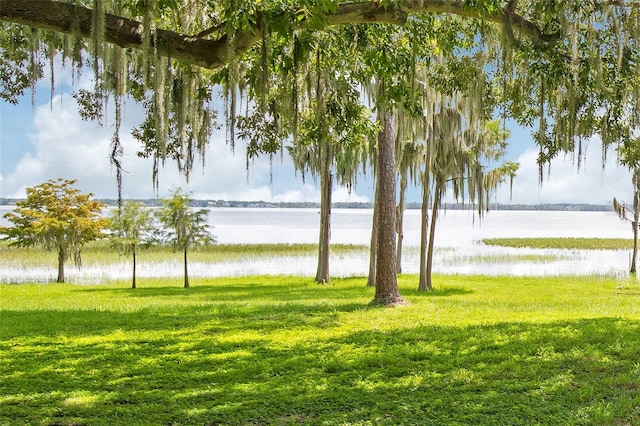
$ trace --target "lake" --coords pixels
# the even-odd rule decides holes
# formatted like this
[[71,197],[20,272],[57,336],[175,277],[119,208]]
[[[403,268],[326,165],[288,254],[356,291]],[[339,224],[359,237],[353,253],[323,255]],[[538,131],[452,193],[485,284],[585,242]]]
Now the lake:
[[[471,211],[449,210],[440,214],[436,232],[436,252],[434,258],[434,272],[450,274],[477,274],[527,276],[566,275],[581,275],[626,276],[629,263],[629,251],[593,250],[566,250],[518,249],[488,246],[481,243],[481,239],[508,237],[565,237],[632,238],[629,224],[622,221],[612,212],[532,211],[490,211],[481,220]],[[319,209],[232,208],[211,208],[208,218],[219,243],[316,243],[318,238]],[[316,256],[305,256],[292,258],[253,258],[214,264],[190,263],[190,277],[273,274],[315,275]],[[331,243],[369,245],[372,214],[371,209],[333,209]],[[403,273],[418,273],[418,249],[420,234],[420,210],[408,210],[405,214]],[[331,276],[366,276],[368,272],[368,253],[352,256],[331,256]],[[98,271],[68,267],[67,275],[71,280],[83,282],[98,281],[108,278],[128,278],[129,266],[124,259],[122,264]],[[140,263],[139,276],[181,276],[181,266],[172,264],[148,265]],[[13,273],[7,270],[0,272],[0,282],[11,282]],[[29,270],[26,274],[40,277],[42,273],[50,276],[56,272]],[[0,214],[9,211],[9,207],[1,207]],[[15,271],[24,277],[25,271]]]

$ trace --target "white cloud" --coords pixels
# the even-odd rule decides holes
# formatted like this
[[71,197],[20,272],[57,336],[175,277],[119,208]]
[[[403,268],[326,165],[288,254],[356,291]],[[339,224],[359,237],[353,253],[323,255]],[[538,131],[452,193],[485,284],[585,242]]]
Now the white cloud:
[[540,185],[537,158],[538,152],[534,149],[530,149],[521,154],[517,161],[521,164],[513,184],[513,197],[509,201],[509,189],[508,184],[499,188],[496,197],[497,201],[503,203],[526,204],[551,203],[567,203],[610,204],[613,198],[628,199],[632,191],[631,182],[631,175],[628,169],[617,164],[615,152],[610,152],[606,159],[604,169],[602,165],[602,146],[598,140],[591,140],[587,148],[586,160],[578,170],[577,164],[571,156],[561,156],[553,160],[549,167],[545,166],[542,185]]
[[[250,161],[248,172],[243,143],[238,142],[234,154],[226,143],[224,131],[218,131],[212,137],[205,159],[204,166],[196,164],[187,183],[172,161],[160,169],[158,192],[154,192],[152,177],[152,160],[137,158],[138,143],[130,134],[131,128],[142,119],[139,105],[129,103],[120,135],[124,151],[121,161],[124,172],[122,189],[124,198],[142,198],[165,197],[170,191],[179,187],[192,194],[193,198],[206,199],[282,201],[320,201],[319,190],[314,182],[303,183],[300,174],[296,175],[287,156],[270,161],[267,156]],[[94,193],[97,198],[115,198],[117,194],[115,171],[109,160],[110,145],[113,129],[109,126],[100,127],[97,123],[82,121],[78,114],[77,104],[70,95],[56,95],[51,102],[36,108],[30,131],[31,153],[26,152],[11,170],[5,171],[1,178],[1,197],[24,198],[26,188],[37,185],[49,179],[77,179],[79,190]],[[334,192],[334,201],[368,201],[367,197],[347,193],[345,188],[337,187]]]
[[341,186],[335,189],[332,194],[332,198],[333,202],[360,202],[364,203],[372,201],[370,197],[365,195],[359,195],[355,192],[357,188],[349,192],[346,187]]
[[[130,136],[130,129],[142,120],[141,106],[131,102],[125,105],[125,119],[121,131],[121,141],[124,147],[123,164],[123,195],[127,198],[144,198],[163,197],[177,187],[192,193],[194,198],[209,199],[268,201],[307,201],[318,202],[320,198],[318,183],[311,179],[303,182],[299,173],[295,174],[287,155],[282,158],[276,157],[271,164],[267,156],[251,162],[247,173],[244,147],[239,142],[234,155],[226,144],[224,131],[218,131],[213,135],[205,160],[204,168],[197,163],[188,183],[179,174],[174,164],[170,162],[161,170],[159,190],[154,192],[152,177],[152,161],[136,157],[139,143]],[[3,170],[0,176],[0,197],[23,197],[26,188],[57,178],[78,179],[78,187],[84,192],[93,192],[98,198],[115,198],[117,194],[114,168],[109,163],[109,147],[113,130],[108,124],[104,127],[80,119],[75,101],[69,94],[59,95],[32,111],[31,127],[25,132],[30,139],[17,142],[31,145],[9,170]],[[593,140],[588,143],[587,160],[579,170],[570,158],[561,157],[552,161],[550,175],[545,174],[543,186],[539,186],[537,152],[534,148],[523,152],[517,160],[520,164],[510,201],[508,185],[503,185],[492,199],[502,203],[527,204],[550,203],[576,203],[609,204],[614,196],[625,201],[631,198],[631,178],[629,170],[616,164],[615,152],[610,153],[604,170],[601,163],[601,147],[598,141]],[[371,179],[367,176],[360,178],[358,184],[350,194],[344,187],[335,187],[333,195],[334,202],[366,202],[372,199]],[[420,201],[420,191],[412,187],[407,197],[409,201]]]

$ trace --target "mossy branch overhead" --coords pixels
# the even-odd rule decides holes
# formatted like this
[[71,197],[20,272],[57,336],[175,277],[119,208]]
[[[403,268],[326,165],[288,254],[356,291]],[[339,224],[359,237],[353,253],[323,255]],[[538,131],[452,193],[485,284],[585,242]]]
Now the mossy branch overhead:
[[[251,26],[237,29],[231,34],[221,33],[222,24],[192,35],[156,28],[152,43],[145,42],[143,22],[122,16],[104,13],[104,41],[126,48],[142,49],[151,44],[155,53],[208,69],[218,69],[230,63],[233,58],[245,52],[255,45],[261,37],[261,29],[265,16],[260,12],[256,12],[256,16],[250,19]],[[426,13],[447,14],[478,18],[501,24],[507,23],[521,34],[542,41],[551,41],[560,37],[558,32],[548,33],[510,8],[506,7],[480,12],[462,0],[415,0],[404,2],[402,6],[392,4],[386,7],[377,2],[348,2],[339,4],[335,10],[326,14],[326,25],[381,23],[404,25],[409,16]],[[94,11],[81,5],[49,0],[0,0],[0,20],[87,38],[93,37]],[[219,38],[207,38],[216,33]]]

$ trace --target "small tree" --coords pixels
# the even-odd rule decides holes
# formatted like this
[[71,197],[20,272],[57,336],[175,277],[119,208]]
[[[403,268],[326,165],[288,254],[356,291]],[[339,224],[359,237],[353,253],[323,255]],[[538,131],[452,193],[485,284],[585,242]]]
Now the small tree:
[[175,251],[182,250],[184,261],[184,287],[189,288],[188,267],[188,248],[192,246],[213,244],[216,238],[208,231],[207,218],[208,212],[206,209],[194,210],[189,209],[189,195],[181,192],[180,187],[171,194],[171,198],[162,200],[162,206],[157,212],[157,218],[165,229],[162,236],[163,241],[171,244]]
[[127,201],[122,209],[115,210],[111,216],[111,245],[124,255],[132,255],[132,288],[136,289],[136,256],[138,248],[147,242],[152,229],[152,218],[149,210],[144,208],[142,204],[134,201]]
[[3,216],[14,225],[10,227],[0,227],[0,233],[5,235],[4,239],[9,240],[11,246],[24,247],[42,246],[49,251],[57,250],[58,258],[58,269],[57,282],[65,282],[64,268],[65,262],[72,257],[76,265],[81,266],[81,250],[85,243],[103,236],[102,230],[108,226],[109,221],[100,215],[105,205],[99,201],[91,200],[93,193],[83,194],[78,190],[72,187],[78,180],[64,180],[60,178],[56,180],[50,180],[37,186],[26,189],[27,199],[18,202],[15,210]]

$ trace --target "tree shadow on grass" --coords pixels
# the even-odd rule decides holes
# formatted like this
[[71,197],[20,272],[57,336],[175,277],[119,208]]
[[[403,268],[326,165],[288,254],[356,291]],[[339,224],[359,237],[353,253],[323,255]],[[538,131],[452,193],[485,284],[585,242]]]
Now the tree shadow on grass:
[[211,279],[187,288],[176,286],[153,286],[145,287],[144,284],[135,289],[126,287],[118,288],[111,286],[77,286],[73,291],[84,293],[98,293],[102,295],[111,295],[115,298],[120,298],[124,296],[132,298],[151,298],[166,297],[175,300],[183,299],[187,300],[201,299],[203,303],[247,302],[270,303],[303,303],[309,301],[316,301],[324,297],[330,303],[336,300],[363,298],[363,308],[373,296],[373,289],[365,285],[366,281],[360,278],[346,278],[333,280],[338,284],[319,285],[309,278],[289,277],[276,277],[249,277],[221,279]]
[[268,303],[245,304],[241,300],[234,303],[221,303],[213,305],[173,305],[142,308],[126,312],[107,310],[52,310],[17,311],[5,310],[1,313],[3,324],[0,330],[0,337],[6,340],[16,338],[54,338],[58,336],[70,337],[92,335],[101,335],[120,332],[148,332],[159,333],[202,328],[207,328],[211,333],[220,330],[229,333],[250,329],[266,333],[270,333],[285,328],[291,329],[321,326],[326,328],[337,324],[338,314],[353,312],[365,309],[364,305],[353,302],[344,302],[286,303],[275,305]]
[[[187,288],[177,286],[147,287],[141,286],[135,289],[128,288],[98,287],[77,287],[74,291],[89,293],[93,292],[111,294],[115,297],[120,297],[124,294],[133,298],[148,298],[169,297],[177,299],[187,299],[200,298],[204,301],[225,302],[255,301],[284,303],[317,300],[323,292],[329,301],[350,298],[363,297],[363,309],[373,296],[374,288],[366,286],[366,278],[360,277],[341,278],[335,280],[339,285],[321,285],[308,278],[274,277],[259,277],[255,279],[248,277],[237,279],[217,279],[212,283],[200,284]],[[426,292],[419,291],[413,287],[407,289],[405,285],[401,290],[402,295],[414,297],[448,297],[466,295],[474,292],[466,288],[454,287],[438,287]]]
[[[351,332],[321,335],[322,325],[289,343],[286,337],[297,331],[286,326],[255,328],[256,312],[247,312],[216,330],[213,323],[186,324],[200,316],[188,310],[182,323],[157,321],[149,333],[119,327],[132,321],[142,326],[145,318],[119,313],[94,313],[100,320],[85,318],[85,335],[62,330],[58,337],[38,341],[18,336],[2,342],[2,360],[8,374],[0,387],[3,408],[0,421],[36,421],[105,425],[117,422],[131,424],[231,425],[304,423],[309,424],[510,424],[637,424],[640,420],[640,385],[637,355],[640,351],[640,324],[636,321],[613,318],[582,319],[541,324],[518,322],[461,327],[433,326],[410,326],[396,331],[364,329]],[[106,323],[114,323],[112,335],[104,336]],[[317,315],[331,317],[329,311]]]

